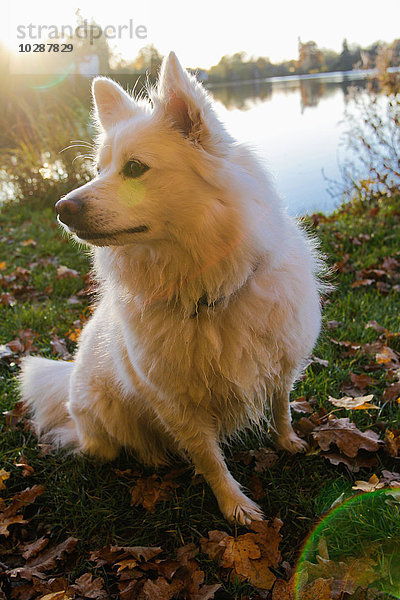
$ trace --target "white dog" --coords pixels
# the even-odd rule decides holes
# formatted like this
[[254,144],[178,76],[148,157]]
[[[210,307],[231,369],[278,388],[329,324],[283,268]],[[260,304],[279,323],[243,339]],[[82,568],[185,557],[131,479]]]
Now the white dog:
[[149,89],[150,101],[133,99],[117,83],[102,77],[93,81],[95,114],[99,130],[97,163],[100,171],[94,179],[60,200],[56,205],[59,221],[79,240],[94,246],[94,269],[100,285],[99,303],[82,333],[74,362],[60,362],[29,356],[23,363],[21,378],[22,398],[32,411],[38,434],[47,434],[56,443],[112,461],[122,446],[133,449],[140,461],[152,465],[165,464],[174,453],[189,457],[210,485],[226,518],[244,524],[263,517],[260,508],[243,493],[226,466],[218,441],[252,424],[263,425],[267,405],[271,406],[271,421],[277,445],[291,452],[303,451],[306,445],[292,430],[289,406],[289,392],[317,338],[320,329],[319,258],[306,236],[285,213],[268,177],[251,151],[236,142],[225,130],[215,114],[211,99],[201,85],[182,68],[173,52],[164,60],[156,89]]

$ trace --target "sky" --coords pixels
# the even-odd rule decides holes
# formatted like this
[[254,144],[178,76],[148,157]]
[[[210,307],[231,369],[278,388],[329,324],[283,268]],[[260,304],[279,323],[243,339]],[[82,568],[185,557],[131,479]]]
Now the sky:
[[[173,49],[185,67],[208,67],[217,63],[224,54],[232,54],[238,51],[245,51],[248,55],[269,57],[273,63],[298,56],[298,36],[303,41],[315,40],[318,46],[340,51],[343,39],[347,38],[348,42],[367,46],[376,40],[391,41],[400,36],[400,0],[336,0],[329,2],[318,0],[289,1],[285,0],[247,0],[241,3],[227,0],[202,0],[198,2],[178,0],[144,0],[140,2],[115,0],[109,2],[88,0],[61,2],[50,0],[15,0],[2,5],[7,19],[0,19],[0,41],[15,51],[22,40],[17,38],[17,26],[38,25],[75,25],[74,13],[79,7],[83,17],[89,20],[93,17],[101,26],[110,25],[114,27],[131,24],[133,36],[125,29],[121,39],[111,41],[111,47],[125,59],[133,59],[143,45],[152,44],[164,55]],[[139,39],[135,33],[136,26],[141,26]],[[143,25],[147,31],[145,39]]]

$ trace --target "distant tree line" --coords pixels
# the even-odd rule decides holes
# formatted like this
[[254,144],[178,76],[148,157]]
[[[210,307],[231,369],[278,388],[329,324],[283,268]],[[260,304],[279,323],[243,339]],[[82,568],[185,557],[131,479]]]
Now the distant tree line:
[[367,48],[363,48],[357,45],[349,45],[347,39],[343,40],[342,51],[338,53],[330,49],[320,48],[314,41],[302,42],[299,38],[299,54],[297,59],[274,64],[267,58],[261,57],[255,58],[247,57],[245,52],[238,52],[230,56],[226,55],[221,58],[218,64],[210,68],[207,73],[207,79],[210,83],[262,79],[269,77],[341,71],[349,71],[355,69],[375,69],[380,52],[391,53],[390,66],[400,66],[400,38],[388,45],[381,42],[376,42]]

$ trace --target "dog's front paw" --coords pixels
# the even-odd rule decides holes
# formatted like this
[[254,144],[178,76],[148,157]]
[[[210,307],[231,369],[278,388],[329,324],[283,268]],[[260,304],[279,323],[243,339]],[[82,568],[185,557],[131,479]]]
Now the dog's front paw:
[[220,508],[225,517],[229,521],[236,521],[239,525],[250,526],[252,521],[259,521],[263,520],[264,516],[259,506],[254,502],[248,498],[244,494],[240,493],[240,496],[232,497],[220,503]]
[[293,430],[292,432],[287,435],[283,435],[276,439],[276,446],[280,449],[285,450],[293,454],[300,452],[305,452],[310,448],[307,442],[299,437]]

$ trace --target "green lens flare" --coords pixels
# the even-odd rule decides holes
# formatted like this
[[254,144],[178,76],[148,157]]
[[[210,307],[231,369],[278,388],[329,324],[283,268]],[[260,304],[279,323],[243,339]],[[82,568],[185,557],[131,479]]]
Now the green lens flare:
[[368,590],[368,599],[400,599],[400,488],[385,490],[378,490],[351,497],[329,511],[314,529],[304,544],[296,569],[295,580],[295,600],[301,600],[306,594],[306,587],[310,592],[316,579],[330,580],[340,587],[339,597],[348,597],[344,594],[353,594],[357,589]]
[[68,67],[65,72],[58,76],[54,79],[45,84],[41,85],[31,86],[34,88],[32,89],[40,90],[44,90],[52,88],[58,85],[64,81],[70,74],[74,72],[75,67],[73,63],[71,63]]

